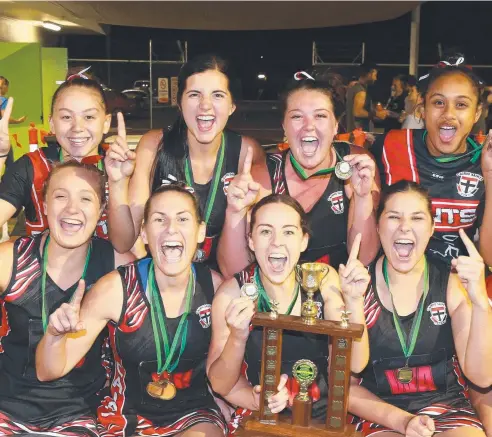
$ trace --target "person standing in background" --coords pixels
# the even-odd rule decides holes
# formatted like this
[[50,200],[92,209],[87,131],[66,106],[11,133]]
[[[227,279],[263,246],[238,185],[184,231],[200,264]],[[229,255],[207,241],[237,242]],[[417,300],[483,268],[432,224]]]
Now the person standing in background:
[[[3,118],[5,111],[7,107],[8,99],[9,98],[5,96],[8,94],[9,84],[9,80],[3,76],[0,76],[0,110],[1,118]],[[9,124],[22,124],[26,119],[26,115],[16,119],[11,117],[9,119]]]

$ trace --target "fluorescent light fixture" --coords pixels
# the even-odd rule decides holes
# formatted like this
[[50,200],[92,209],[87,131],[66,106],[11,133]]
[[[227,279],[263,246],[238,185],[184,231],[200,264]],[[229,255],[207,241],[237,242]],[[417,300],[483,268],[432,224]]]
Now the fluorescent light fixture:
[[262,80],[266,80],[266,75],[262,73],[259,73],[257,77],[258,77],[258,79]]
[[55,31],[57,32],[61,30],[61,26],[52,22],[46,21],[45,20],[42,24],[43,27],[50,30]]

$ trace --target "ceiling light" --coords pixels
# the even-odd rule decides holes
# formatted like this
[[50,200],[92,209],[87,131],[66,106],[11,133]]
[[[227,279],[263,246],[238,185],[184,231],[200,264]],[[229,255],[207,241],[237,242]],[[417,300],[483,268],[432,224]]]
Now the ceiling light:
[[61,26],[52,22],[46,21],[45,20],[42,24],[43,27],[50,30],[55,31],[57,32],[61,30]]
[[262,73],[258,74],[258,79],[262,80],[266,80],[266,75]]

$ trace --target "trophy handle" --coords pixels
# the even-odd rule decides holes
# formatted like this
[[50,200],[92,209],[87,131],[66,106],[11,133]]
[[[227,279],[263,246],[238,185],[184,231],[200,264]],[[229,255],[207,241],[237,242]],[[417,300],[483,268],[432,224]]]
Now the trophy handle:
[[320,286],[327,275],[329,271],[329,267],[330,266],[326,265],[324,266],[323,267],[322,272],[320,280]]
[[295,269],[295,273],[296,279],[299,284],[302,284],[302,270],[300,265],[298,264],[296,264]]

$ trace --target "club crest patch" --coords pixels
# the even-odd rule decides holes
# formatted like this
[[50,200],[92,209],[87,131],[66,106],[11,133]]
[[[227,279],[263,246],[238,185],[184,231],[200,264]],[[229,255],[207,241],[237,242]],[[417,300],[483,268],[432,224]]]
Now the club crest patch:
[[228,191],[228,187],[230,183],[233,179],[235,177],[235,173],[231,172],[227,172],[221,179],[221,180],[223,184],[223,190],[225,195],[227,196]]
[[430,319],[434,325],[439,326],[446,324],[447,318],[446,305],[442,302],[433,302],[426,308],[430,313]]
[[197,308],[196,313],[198,315],[200,324],[202,328],[206,329],[210,327],[211,323],[211,305],[209,304],[204,304]]
[[461,172],[456,175],[458,179],[457,182],[457,193],[463,197],[472,197],[479,189],[479,185],[482,180],[483,182],[483,177],[478,174],[467,172]]
[[336,214],[342,214],[344,211],[344,202],[343,195],[342,191],[336,191],[329,196],[328,199],[331,203],[331,210]]

